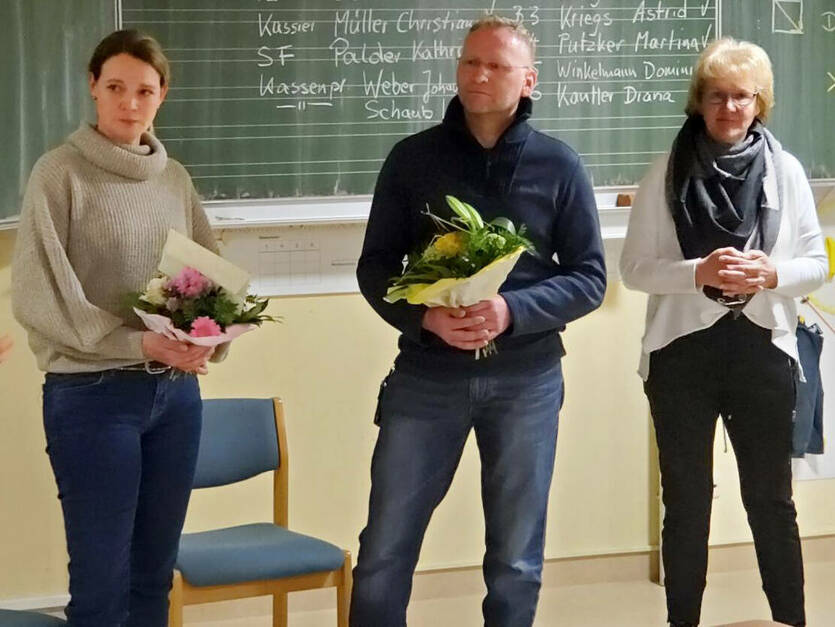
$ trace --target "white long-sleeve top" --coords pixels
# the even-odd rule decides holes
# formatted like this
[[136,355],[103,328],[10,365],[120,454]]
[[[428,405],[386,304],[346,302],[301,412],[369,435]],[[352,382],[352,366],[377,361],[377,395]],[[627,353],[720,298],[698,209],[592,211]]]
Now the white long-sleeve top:
[[[631,212],[625,241],[619,265],[623,282],[629,288],[649,293],[644,337],[638,372],[645,381],[649,373],[649,355],[680,337],[711,326],[730,310],[707,297],[696,287],[695,272],[698,259],[684,260],[665,196],[665,177],[669,156],[665,155],[654,163],[640,184]],[[795,157],[784,151],[782,155],[783,206],[779,203],[776,174],[771,156],[767,155],[764,180],[765,210],[781,212],[777,240],[769,256],[777,271],[777,287],[756,294],[742,310],[743,315],[759,326],[772,330],[772,343],[794,359],[798,357],[795,333],[797,318],[795,298],[809,293],[821,285],[827,277],[828,262],[811,190],[802,167]]]

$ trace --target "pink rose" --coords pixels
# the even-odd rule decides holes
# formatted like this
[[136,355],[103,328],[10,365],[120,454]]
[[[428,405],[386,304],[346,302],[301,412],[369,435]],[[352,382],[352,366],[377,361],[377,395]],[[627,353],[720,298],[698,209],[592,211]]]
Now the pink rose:
[[189,335],[193,337],[207,337],[218,336],[222,334],[222,328],[211,318],[206,316],[202,316],[195,319],[192,323]]
[[198,298],[213,287],[213,283],[196,269],[189,267],[185,267],[178,275],[171,279],[168,285],[168,289],[174,291],[182,297],[187,298]]

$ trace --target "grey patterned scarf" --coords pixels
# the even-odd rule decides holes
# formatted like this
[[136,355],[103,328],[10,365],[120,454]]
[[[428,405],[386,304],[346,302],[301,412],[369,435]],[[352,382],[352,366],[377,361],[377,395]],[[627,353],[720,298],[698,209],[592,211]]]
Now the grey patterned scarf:
[[[685,259],[702,258],[718,248],[732,246],[739,250],[760,249],[769,254],[776,240],[779,218],[764,205],[763,181],[766,168],[766,146],[773,157],[775,169],[779,168],[781,146],[758,120],[752,124],[745,139],[733,146],[728,147],[713,141],[707,135],[702,116],[695,115],[688,118],[674,142],[666,174],[666,199],[673,218],[679,243]],[[733,309],[741,310],[749,298],[728,299],[717,289],[707,286],[703,290],[706,296]],[[782,189],[778,189],[778,195],[782,205]]]

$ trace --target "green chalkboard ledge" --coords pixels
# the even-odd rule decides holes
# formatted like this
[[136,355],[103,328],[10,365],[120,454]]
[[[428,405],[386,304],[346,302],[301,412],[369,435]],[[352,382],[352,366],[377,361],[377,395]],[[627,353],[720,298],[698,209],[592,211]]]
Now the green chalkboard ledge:
[[[275,199],[208,201],[204,206],[214,229],[219,230],[257,228],[276,226],[312,224],[343,224],[362,223],[367,220],[371,201],[371,195],[335,197],[313,197],[293,199]],[[629,206],[617,206],[617,198],[621,195],[634,195],[638,186],[613,186],[595,188],[603,239],[622,239],[625,235],[629,214]],[[826,194],[835,189],[835,179],[820,179],[811,181],[816,203],[820,202]],[[15,217],[0,220],[0,230],[15,229],[19,220]],[[833,218],[822,217],[822,222],[830,222]]]
[[[371,195],[363,196],[348,196],[344,198],[326,197],[313,197],[288,200],[264,199],[248,200],[210,201],[203,203],[213,229],[220,230],[279,227],[293,225],[318,224],[322,225],[364,223],[369,215]],[[632,186],[595,189],[604,239],[624,237],[629,213],[629,207],[615,207],[618,194],[633,194],[636,188]],[[16,228],[19,219],[15,217],[0,220],[0,230]]]
[[[361,223],[367,220],[372,196],[363,196],[303,198],[291,200],[279,200],[271,199],[240,201],[207,201],[204,206],[213,228],[223,230],[306,224],[340,224]],[[629,214],[629,207],[616,207],[618,195],[634,194],[635,186],[619,186],[595,189],[604,239],[624,237]]]
[[[205,203],[205,208],[213,227],[220,230],[307,224],[341,224],[362,223],[367,220],[371,201],[371,195],[361,196],[303,198],[291,200],[264,199],[260,200],[213,201]],[[618,197],[635,195],[637,185],[596,187],[595,192],[599,213],[603,240],[617,240],[625,237],[629,216],[630,206],[618,206]],[[811,181],[816,203],[835,188],[835,179],[822,179]]]
[[205,202],[204,207],[213,227],[222,229],[279,226],[285,225],[318,223],[322,224],[366,222],[368,216],[372,196],[368,195],[338,197],[310,197],[294,199],[267,199],[216,201]]
[[[204,207],[214,229],[233,229],[319,223],[325,224],[366,222],[369,212],[371,196],[324,197],[311,197],[292,199],[267,199],[212,201],[204,201]],[[0,230],[17,228],[18,216],[0,220]]]

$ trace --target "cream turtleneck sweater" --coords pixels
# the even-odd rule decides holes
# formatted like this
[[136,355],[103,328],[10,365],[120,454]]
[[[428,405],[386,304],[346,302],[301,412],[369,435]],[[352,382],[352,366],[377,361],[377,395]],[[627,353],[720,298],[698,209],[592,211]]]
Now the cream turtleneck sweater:
[[127,293],[142,291],[156,270],[169,228],[173,228],[216,253],[217,249],[211,230],[189,176],[181,164],[167,156],[164,146],[152,135],[144,133],[139,146],[115,144],[86,123],[61,146],[43,155],[33,167],[24,198],[12,267],[12,297],[14,316],[27,329],[30,345],[42,370],[55,373],[90,372],[139,363],[145,360],[141,349],[142,323],[124,302]]

